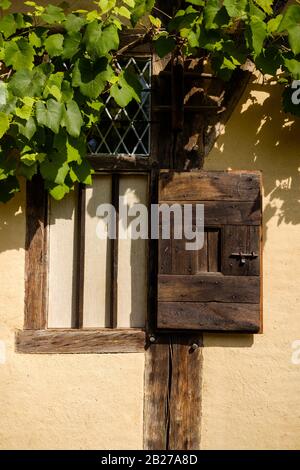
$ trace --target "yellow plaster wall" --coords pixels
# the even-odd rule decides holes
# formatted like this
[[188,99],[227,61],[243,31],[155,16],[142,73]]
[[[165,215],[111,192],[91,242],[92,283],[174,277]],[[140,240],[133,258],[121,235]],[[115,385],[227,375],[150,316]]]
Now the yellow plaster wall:
[[0,449],[87,449],[91,448],[112,449],[133,449],[142,447],[142,419],[144,354],[93,355],[23,355],[14,353],[14,333],[16,328],[23,328],[24,280],[24,246],[25,228],[24,205],[24,191],[11,202],[7,205],[0,204],[0,424]]
[[[14,329],[23,327],[24,293],[24,242],[25,238],[24,191],[8,205],[0,205],[0,424],[0,449],[90,449],[131,449],[142,448],[142,428],[144,354],[93,355],[23,355],[14,353]],[[91,8],[90,2],[83,0],[70,1],[72,8]],[[13,0],[12,10],[17,11],[25,11],[23,0]],[[60,4],[58,0],[49,1],[41,0],[40,4]],[[5,353],[5,363],[1,359]]]
[[264,333],[253,337],[212,335],[206,334],[204,338],[203,400],[202,405],[202,449],[230,449],[300,449],[300,365],[292,364],[292,343],[300,337],[300,123],[281,112],[281,89],[270,83],[263,85],[260,75],[250,85],[205,163],[205,169],[260,169],[263,173],[264,201],[264,260],[263,275],[264,297]]
[[[300,365],[291,364],[292,343],[300,338],[300,125],[281,113],[280,89],[270,84],[262,85],[262,78],[258,76],[249,86],[205,164],[205,169],[262,169],[264,181],[264,334],[254,337],[235,335],[204,335],[203,390],[201,444],[202,449],[226,448],[241,449],[300,449]],[[143,367],[144,355],[23,355],[14,353],[14,331],[23,325],[24,279],[24,241],[25,233],[24,196],[23,192],[6,206],[0,205],[0,449],[121,448],[142,448]]]

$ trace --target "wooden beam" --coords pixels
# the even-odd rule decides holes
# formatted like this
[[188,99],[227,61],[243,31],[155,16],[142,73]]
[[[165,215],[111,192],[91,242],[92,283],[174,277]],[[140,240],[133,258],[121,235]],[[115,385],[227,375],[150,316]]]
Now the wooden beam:
[[25,310],[24,329],[42,329],[46,327],[46,318],[47,298],[46,296],[47,286],[47,197],[44,188],[42,177],[34,176],[31,182],[27,182],[26,205],[26,238],[25,247],[26,251],[25,258]]
[[77,244],[76,248],[77,254],[77,271],[76,294],[76,304],[77,324],[78,328],[83,328],[83,316],[84,294],[84,271],[85,249],[85,225],[86,203],[86,194],[84,185],[80,184],[78,189],[77,222]]
[[170,379],[169,362],[169,340],[168,336],[162,337],[154,344],[150,344],[146,352],[145,364],[144,393],[144,450],[167,450],[168,434],[169,412],[169,383]]
[[115,209],[116,213],[116,233],[114,239],[110,240],[111,244],[111,293],[110,291],[111,299],[111,306],[110,310],[111,318],[111,327],[116,329],[118,322],[117,316],[118,304],[118,267],[119,235],[119,174],[112,174],[112,204]]
[[153,167],[157,167],[157,163],[149,157],[136,156],[120,155],[116,156],[104,155],[92,155],[92,154],[87,157],[95,171],[107,171],[126,172],[130,171],[135,172],[143,172],[151,170]]
[[36,354],[40,353],[51,354],[64,353],[62,354],[95,353],[131,353],[144,352],[145,344],[145,334],[143,330],[135,329],[81,329],[68,330],[60,329],[54,330],[20,330],[16,332],[16,351],[22,353],[31,353]]
[[169,428],[167,450],[200,450],[201,405],[202,389],[202,335],[171,335],[170,340],[170,369],[171,378],[170,382],[169,421]]
[[177,335],[172,334],[158,336],[155,343],[150,344],[146,352],[145,377],[144,426],[144,449],[149,450],[191,450],[200,448],[201,400],[202,336],[198,334]]

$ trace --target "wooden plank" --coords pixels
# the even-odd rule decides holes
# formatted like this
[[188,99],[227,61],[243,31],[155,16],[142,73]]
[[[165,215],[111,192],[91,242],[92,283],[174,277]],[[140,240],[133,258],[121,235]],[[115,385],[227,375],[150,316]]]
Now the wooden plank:
[[[221,272],[225,275],[248,276],[260,276],[260,227],[254,226],[234,226],[228,225],[222,228],[222,249]],[[245,264],[240,263],[240,258],[232,256],[233,253],[240,253],[238,252],[247,253],[251,253],[253,252],[258,256],[253,258],[245,258],[246,260]]]
[[208,243],[207,245],[208,239],[207,232],[205,232],[204,235],[204,244],[202,248],[198,251],[196,252],[197,260],[197,269],[196,273],[203,272],[207,272],[208,270],[208,253],[207,251],[208,247]]
[[[161,263],[161,259],[159,259],[158,252],[158,240],[151,237],[151,211],[149,211],[148,218],[149,244],[148,242],[148,296],[147,311],[146,326],[147,330],[150,334],[154,331],[156,324],[157,296],[157,276],[159,268],[159,263]],[[150,174],[149,181],[149,202],[152,206],[152,204],[157,204],[158,188],[158,173],[156,170],[152,170]]]
[[78,324],[76,308],[77,266],[77,227],[78,194],[77,191],[71,191],[62,201],[55,201],[53,198],[49,199],[49,215],[48,268],[48,320],[47,324],[49,328],[75,328]]
[[[200,204],[204,204],[204,218],[206,227],[218,227],[229,224],[232,225],[260,225],[262,217],[261,212],[261,206],[257,202],[259,201],[251,202],[216,201],[199,200],[195,201],[190,200],[188,203],[195,205]],[[178,200],[174,201],[162,201],[161,199],[160,204],[165,203],[170,206],[173,204],[180,204],[182,213],[184,213],[184,209],[183,204],[188,202]],[[194,226],[196,222],[195,215],[195,208],[193,208],[192,215],[192,223]]]
[[[200,440],[202,384],[201,376],[202,364],[202,336],[198,334],[194,335],[171,335],[170,346],[171,346],[170,355],[171,370],[170,391],[170,412],[168,441],[167,450],[199,450],[200,446]],[[195,350],[192,345],[197,346]]]
[[47,301],[46,297],[47,287],[47,232],[46,228],[47,224],[47,199],[42,178],[34,176],[31,182],[27,182],[26,205],[26,236],[25,247],[26,251],[25,256],[25,310],[24,329],[41,329],[46,327],[46,313]]
[[186,239],[184,238],[182,239],[171,239],[172,249],[172,273],[177,274],[193,274],[197,272],[198,266],[198,251],[186,250]]
[[158,260],[159,272],[162,274],[171,274],[172,272],[172,240],[170,239],[160,239],[159,242],[159,262]]
[[39,353],[51,354],[64,353],[62,354],[95,353],[135,353],[144,351],[145,343],[145,333],[141,330],[129,329],[131,330],[121,329],[116,329],[112,330],[108,329],[84,329],[66,330],[62,329],[54,330],[51,329],[47,330],[20,330],[16,332],[16,352],[40,354]]
[[136,172],[143,171],[148,171],[157,166],[157,162],[152,159],[148,157],[133,156],[123,155],[111,156],[105,154],[101,155],[89,155],[88,158],[95,171],[116,171],[120,172],[125,171],[132,171]]
[[144,449],[149,450],[160,450],[167,449],[169,412],[168,406],[169,402],[170,362],[169,357],[169,338],[167,337],[160,337],[156,344],[150,344],[146,352],[145,363],[144,390]]
[[158,300],[162,302],[209,302],[244,303],[259,303],[260,297],[260,281],[258,276],[251,277],[239,276],[225,276],[218,274],[206,274],[202,275],[158,275]]
[[169,171],[161,171],[160,175],[159,196],[159,201],[207,201],[211,200],[220,201],[249,201],[254,202],[258,200],[260,195],[260,172],[211,171],[177,172],[171,170]]
[[83,324],[83,328],[100,327],[110,327],[111,299],[110,293],[111,285],[111,243],[107,236],[106,229],[106,218],[97,213],[97,208],[102,204],[111,204],[112,181],[111,175],[104,174],[94,176],[93,185],[86,188],[85,221],[85,240],[84,281],[84,301]]
[[111,313],[110,326],[116,329],[118,320],[117,318],[118,310],[118,251],[119,243],[118,245],[119,229],[119,174],[112,174],[112,204],[115,209],[116,213],[116,238],[111,240],[111,293],[110,291],[111,300],[110,315]]
[[172,131],[182,131],[184,126],[184,57],[178,53],[173,57],[172,64],[171,84],[172,90],[172,105],[171,109],[172,115]]
[[[118,242],[117,305],[117,328],[145,328],[147,312],[147,288],[148,284],[147,273],[147,252],[148,240],[140,238],[136,239],[132,238],[131,233],[135,216],[123,217],[123,211],[127,212],[135,207],[136,204],[142,204],[147,208],[149,199],[148,190],[148,175],[120,175],[119,186],[119,195],[123,198],[120,207],[120,235]],[[144,213],[147,221],[148,214]],[[135,215],[140,216],[139,212]],[[139,225],[138,230],[142,229]],[[149,234],[144,233],[145,236]]]
[[221,247],[220,240],[220,230],[209,230],[207,233],[207,246],[208,244],[207,253],[208,253],[207,258],[208,268],[208,272],[216,272],[220,271],[220,251]]
[[78,328],[82,328],[84,324],[83,314],[84,302],[84,270],[85,248],[85,226],[86,204],[86,191],[85,186],[80,184],[78,190],[78,200],[77,223],[77,251],[78,249],[77,258],[77,273],[76,296],[76,320]]
[[202,302],[158,302],[158,328],[169,329],[174,329],[214,331],[229,331],[236,332],[257,333],[260,329],[260,304],[232,303]]

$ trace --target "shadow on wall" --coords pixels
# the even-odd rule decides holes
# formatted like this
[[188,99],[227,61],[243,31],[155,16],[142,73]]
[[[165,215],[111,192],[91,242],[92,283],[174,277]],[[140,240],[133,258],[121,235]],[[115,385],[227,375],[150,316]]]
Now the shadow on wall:
[[25,249],[25,204],[24,200],[25,190],[25,185],[23,181],[21,184],[21,192],[16,195],[11,201],[5,204],[0,202],[0,253],[12,250]]
[[281,99],[282,87],[271,81],[263,83],[262,77],[256,78],[248,87],[247,90],[227,125],[225,133],[217,141],[214,148],[207,158],[205,166],[214,169],[230,168],[235,169],[253,169],[262,171],[265,202],[264,211],[264,243],[267,236],[267,223],[276,215],[278,224],[300,224],[300,119],[283,112]]

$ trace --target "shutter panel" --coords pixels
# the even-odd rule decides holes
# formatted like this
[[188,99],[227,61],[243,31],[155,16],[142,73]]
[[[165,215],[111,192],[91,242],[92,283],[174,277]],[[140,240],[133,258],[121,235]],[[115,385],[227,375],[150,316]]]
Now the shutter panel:
[[258,333],[261,327],[261,172],[233,172],[213,171],[185,172],[161,171],[159,181],[159,203],[171,205],[175,203],[182,205],[188,203],[193,205],[193,213],[196,204],[204,204],[204,219],[205,231],[203,248],[197,251],[187,251],[185,247],[186,239],[174,240],[174,220],[171,218],[171,240],[162,239],[161,226],[159,244],[157,328],[165,329],[220,331]]

